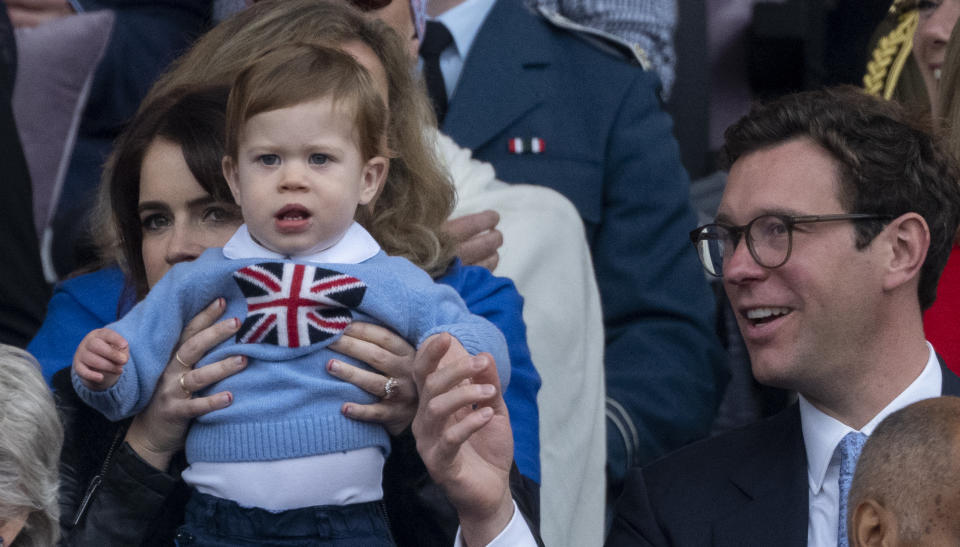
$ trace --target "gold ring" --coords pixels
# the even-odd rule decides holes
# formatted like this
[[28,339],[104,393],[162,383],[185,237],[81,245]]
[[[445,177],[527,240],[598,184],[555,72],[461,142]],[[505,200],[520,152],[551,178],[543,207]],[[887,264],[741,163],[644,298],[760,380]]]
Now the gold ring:
[[187,388],[185,384],[185,377],[186,373],[180,375],[179,380],[179,384],[181,389],[188,397],[192,397],[192,392],[188,389]]
[[384,394],[382,398],[384,400],[389,400],[396,392],[399,385],[399,380],[394,377],[388,377],[385,383],[384,388]]
[[175,360],[179,362],[183,367],[188,368],[188,369],[193,367],[192,366],[184,362],[180,356],[179,355],[179,351],[175,352]]

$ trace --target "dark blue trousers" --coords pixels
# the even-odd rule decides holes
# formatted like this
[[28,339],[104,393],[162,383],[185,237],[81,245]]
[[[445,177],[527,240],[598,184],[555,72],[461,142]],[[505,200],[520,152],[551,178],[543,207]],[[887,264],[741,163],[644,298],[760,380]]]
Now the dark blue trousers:
[[241,507],[235,502],[200,493],[194,492],[187,505],[184,525],[178,530],[176,541],[178,546],[198,546],[221,547],[250,546],[303,547],[320,545],[342,547],[391,547],[395,545],[390,534],[385,509],[381,501],[341,506],[320,506],[274,512],[258,508]]

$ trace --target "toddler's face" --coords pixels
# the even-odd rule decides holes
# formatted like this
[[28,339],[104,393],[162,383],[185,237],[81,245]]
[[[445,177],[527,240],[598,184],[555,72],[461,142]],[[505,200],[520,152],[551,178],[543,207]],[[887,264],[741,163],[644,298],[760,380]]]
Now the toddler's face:
[[353,221],[358,206],[368,203],[376,194],[386,175],[387,159],[378,156],[364,162],[357,145],[353,117],[336,107],[328,97],[262,113],[251,117],[244,126],[236,158],[224,158],[224,173],[253,238],[267,249],[289,256],[318,252],[331,246],[339,240]]

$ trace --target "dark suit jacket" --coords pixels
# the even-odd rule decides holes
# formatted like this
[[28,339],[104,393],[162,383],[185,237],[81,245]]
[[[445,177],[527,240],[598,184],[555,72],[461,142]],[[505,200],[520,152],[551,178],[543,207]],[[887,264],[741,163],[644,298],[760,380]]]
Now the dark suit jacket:
[[[627,467],[626,445],[634,462],[645,462],[707,434],[727,377],[722,351],[713,326],[713,301],[687,234],[697,223],[688,199],[688,183],[671,130],[671,122],[658,101],[659,79],[628,60],[596,48],[571,32],[557,27],[525,10],[521,0],[498,0],[483,23],[468,55],[441,129],[462,146],[472,149],[476,158],[492,163],[500,180],[549,186],[571,199],[584,221],[600,290],[606,330],[606,380],[609,400],[608,412],[618,422],[616,427],[608,425],[610,454],[621,476]],[[512,154],[507,142],[514,137],[543,139],[544,153]]]
[[13,29],[8,17],[5,3],[0,0],[0,170],[0,255],[4,262],[0,270],[0,342],[24,348],[41,324],[50,293],[43,275],[39,244],[34,226],[32,187],[28,169],[17,130],[11,104],[17,61]]
[[[807,546],[808,498],[807,464],[798,403],[776,415],[756,424],[691,445],[643,469],[630,470],[622,498],[618,502],[614,524],[606,545],[612,547],[646,545],[697,546]],[[941,364],[943,379],[942,394],[960,396],[960,379]]]
[[106,51],[96,70],[53,221],[52,259],[57,273],[63,277],[92,260],[92,245],[85,220],[98,186],[103,165],[116,137],[136,111],[140,103],[159,75],[209,27],[212,0],[79,0],[85,12],[111,8],[116,17]]

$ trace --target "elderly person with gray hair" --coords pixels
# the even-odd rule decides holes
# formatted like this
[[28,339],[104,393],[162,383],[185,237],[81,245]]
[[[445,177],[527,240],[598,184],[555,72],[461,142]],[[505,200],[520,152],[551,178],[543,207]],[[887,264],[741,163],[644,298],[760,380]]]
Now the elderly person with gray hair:
[[58,464],[63,435],[53,398],[41,375],[38,363],[26,351],[0,343],[0,547],[14,544],[18,547],[49,546],[54,545],[59,534],[58,519]]

